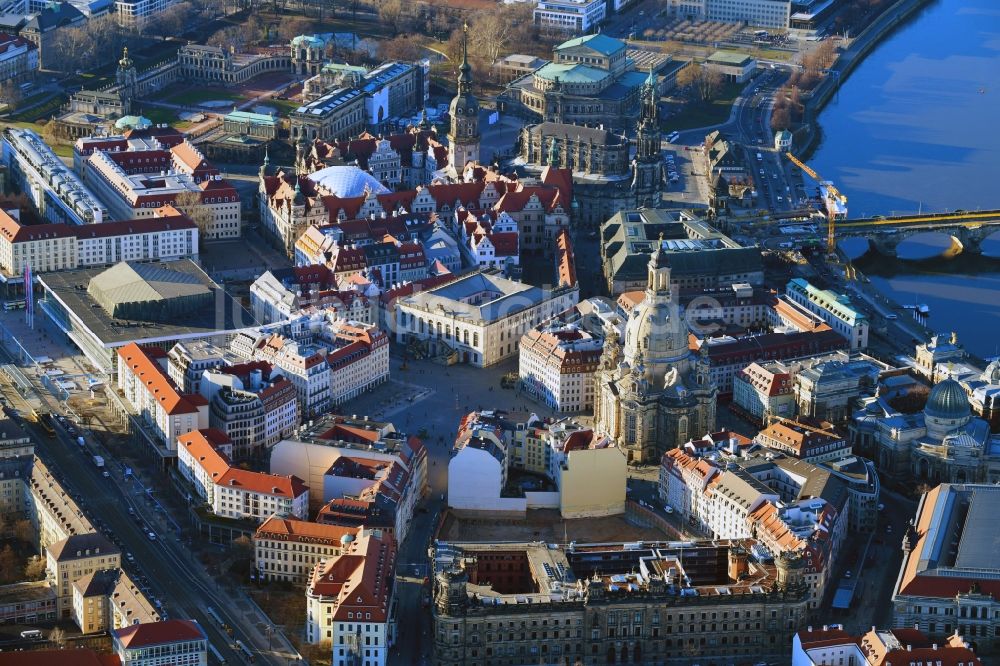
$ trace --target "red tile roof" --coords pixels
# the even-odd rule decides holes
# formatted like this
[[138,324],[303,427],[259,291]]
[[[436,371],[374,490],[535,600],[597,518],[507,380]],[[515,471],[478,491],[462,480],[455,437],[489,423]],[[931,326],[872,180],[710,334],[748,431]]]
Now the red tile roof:
[[365,620],[377,623],[387,622],[394,581],[394,572],[396,549],[393,537],[386,533],[366,531],[348,547],[347,552],[324,561],[317,565],[313,572],[307,594],[336,599],[336,607],[333,614],[333,621],[347,621],[349,611],[354,618],[359,611],[366,614]]
[[313,522],[281,517],[275,515],[267,519],[257,530],[254,539],[273,539],[297,542],[319,543],[339,546],[344,535],[357,536],[357,527],[351,527]]
[[121,629],[114,630],[115,635],[122,646],[127,649],[133,649],[160,645],[177,642],[205,639],[205,634],[197,624],[190,620],[173,619],[159,622],[131,625]]
[[137,378],[142,384],[147,392],[153,395],[160,407],[169,415],[196,413],[201,406],[207,405],[205,398],[199,394],[182,394],[159,364],[154,361],[155,350],[163,351],[155,347],[141,347],[135,343],[130,343],[118,349],[119,363],[124,364]]

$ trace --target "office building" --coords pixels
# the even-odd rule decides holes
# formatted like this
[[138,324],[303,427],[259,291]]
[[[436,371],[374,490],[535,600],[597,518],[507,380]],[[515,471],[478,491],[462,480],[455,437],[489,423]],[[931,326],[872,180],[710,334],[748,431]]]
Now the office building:
[[148,262],[198,258],[198,227],[188,218],[169,207],[164,207],[152,218],[83,225],[59,223],[32,225],[22,225],[9,212],[0,210],[0,271],[10,278],[23,275],[25,265],[30,264],[33,274],[55,271],[100,266],[109,266],[122,261]]
[[118,548],[99,533],[92,532],[84,534],[74,534],[49,545],[46,550],[46,578],[57,591],[57,611],[60,618],[69,618],[73,610],[73,585],[75,581],[96,571],[121,567],[121,552]]
[[793,278],[786,287],[786,295],[790,301],[821,317],[830,327],[848,340],[852,350],[867,348],[869,323],[865,314],[852,305],[849,297],[827,290],[818,289],[802,278]]
[[211,339],[222,344],[239,330],[254,325],[253,317],[222,288],[213,281],[191,259],[153,263],[121,262],[109,268],[97,267],[43,274],[37,277],[44,298],[40,307],[96,367],[107,373],[115,373],[119,357],[118,350],[128,344],[153,345],[168,349],[179,341]]
[[556,411],[569,413],[587,411],[593,409],[594,391],[594,374],[597,369],[603,349],[603,338],[596,338],[575,325],[545,324],[529,331],[521,337],[519,352],[519,374],[522,386],[526,392]]
[[592,32],[605,19],[607,14],[606,3],[596,0],[540,0],[536,6],[533,13],[535,25],[545,29],[563,31],[575,34],[584,34]]
[[[1,144],[3,164],[7,167],[11,184],[27,195],[41,215],[48,222],[78,225],[99,223],[109,218],[109,209],[62,161],[36,133],[30,130],[10,127],[4,131]],[[130,219],[135,216],[129,215],[118,219]]]
[[158,209],[190,198],[198,203],[186,205],[186,212],[199,223],[199,233],[204,240],[229,239],[241,237],[240,197],[238,193],[204,157],[194,145],[186,140],[168,150],[158,149],[153,150],[133,149],[121,152],[94,150],[84,165],[84,179],[107,206],[112,217],[123,220],[153,217]]
[[609,295],[616,296],[626,291],[641,290],[646,286],[646,266],[650,254],[658,248],[669,256],[672,283],[681,290],[728,287],[736,283],[747,283],[753,286],[763,284],[763,268],[759,247],[743,247],[703,221],[684,211],[647,210],[623,211],[615,214],[602,225],[600,234],[603,271]]

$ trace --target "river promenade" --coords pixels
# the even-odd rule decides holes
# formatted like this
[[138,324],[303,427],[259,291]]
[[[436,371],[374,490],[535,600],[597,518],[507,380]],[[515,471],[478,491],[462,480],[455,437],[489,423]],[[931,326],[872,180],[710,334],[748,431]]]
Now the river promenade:
[[878,16],[875,21],[860,32],[840,55],[805,102],[802,126],[795,133],[795,144],[799,153],[806,159],[818,144],[821,134],[818,117],[823,108],[836,93],[840,86],[864,59],[889,33],[900,25],[915,12],[927,4],[931,0],[899,0]]

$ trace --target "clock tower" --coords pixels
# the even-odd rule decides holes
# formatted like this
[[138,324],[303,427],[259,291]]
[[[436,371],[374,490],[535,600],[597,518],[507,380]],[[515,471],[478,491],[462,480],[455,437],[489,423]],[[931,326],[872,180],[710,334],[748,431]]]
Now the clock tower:
[[471,91],[472,81],[471,68],[467,59],[468,26],[464,25],[463,58],[458,79],[458,92],[452,100],[449,108],[450,118],[450,130],[448,134],[449,146],[449,167],[454,177],[460,177],[468,162],[479,161],[480,134],[479,129],[479,113],[480,109],[478,101]]

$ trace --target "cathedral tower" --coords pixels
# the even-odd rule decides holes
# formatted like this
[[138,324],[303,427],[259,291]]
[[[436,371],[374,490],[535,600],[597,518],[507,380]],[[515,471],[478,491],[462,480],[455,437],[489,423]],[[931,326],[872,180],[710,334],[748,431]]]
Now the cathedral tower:
[[663,158],[661,151],[662,138],[658,112],[659,94],[656,76],[650,67],[649,75],[641,90],[641,107],[636,142],[636,153],[633,165],[633,181],[632,186],[638,206],[654,207],[659,204],[662,185],[665,183]]
[[472,92],[472,75],[467,56],[468,36],[468,25],[464,27],[463,46],[463,58],[458,79],[458,90],[449,107],[451,122],[448,136],[449,144],[449,166],[454,176],[458,176],[463,172],[467,162],[479,162],[480,133],[479,128],[479,104]]

